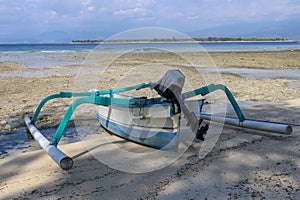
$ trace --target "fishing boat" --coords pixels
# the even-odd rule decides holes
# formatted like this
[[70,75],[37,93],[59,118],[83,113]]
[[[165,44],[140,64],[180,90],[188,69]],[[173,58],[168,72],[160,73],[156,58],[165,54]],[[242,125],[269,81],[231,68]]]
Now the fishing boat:
[[[288,124],[270,122],[253,120],[246,119],[241,109],[232,94],[227,87],[221,84],[212,84],[187,92],[182,92],[185,80],[184,74],[178,70],[169,70],[161,79],[156,82],[144,83],[129,87],[104,90],[98,90],[96,89],[81,93],[65,92],[51,95],[43,99],[38,106],[31,119],[26,115],[24,119],[29,131],[42,148],[46,151],[61,168],[67,170],[72,168],[73,164],[73,160],[58,148],[56,148],[70,119],[75,109],[82,104],[92,104],[96,105],[96,115],[102,127],[108,131],[118,136],[137,143],[159,149],[170,149],[175,148],[178,144],[178,136],[180,129],[180,119],[184,118],[188,126],[195,135],[197,139],[204,140],[209,128],[208,124],[203,125],[203,120],[217,122],[240,127],[277,133],[290,135],[292,132],[292,126]],[[58,98],[70,98],[77,97],[69,107],[64,116],[51,141],[47,140],[35,125],[42,108],[48,101]],[[191,98],[203,96],[220,89],[225,93],[237,116],[236,118],[214,115],[202,112],[202,108],[204,104],[204,99],[200,98],[192,101],[197,102],[196,110],[188,106]],[[156,91],[159,96],[154,98],[130,96],[123,93],[125,92],[144,89],[149,88]]]
[[96,108],[96,115],[101,125],[110,132],[116,135],[135,142],[156,148],[171,148],[175,147],[177,143],[178,127],[180,114],[172,112],[175,109],[171,102],[165,101],[160,98],[138,98],[131,96],[117,94],[110,95],[110,99],[127,99],[132,102],[128,104],[113,103],[109,106],[98,105]]

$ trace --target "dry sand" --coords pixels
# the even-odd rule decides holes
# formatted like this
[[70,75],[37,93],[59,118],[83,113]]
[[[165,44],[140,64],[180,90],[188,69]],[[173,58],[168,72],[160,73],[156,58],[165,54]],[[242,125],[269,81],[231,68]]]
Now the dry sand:
[[[295,126],[293,135],[287,137],[253,131],[229,128],[225,127],[218,143],[209,155],[203,159],[198,159],[198,153],[202,142],[195,141],[183,156],[171,165],[158,171],[139,174],[134,174],[118,171],[108,167],[95,159],[91,154],[86,151],[82,143],[76,143],[60,146],[66,153],[74,158],[75,167],[68,171],[63,171],[42,151],[36,151],[5,158],[0,161],[0,199],[67,199],[71,198],[80,199],[228,199],[300,199],[300,148],[299,144],[300,134],[300,128]],[[40,77],[5,77],[9,73],[21,73],[35,70],[19,66],[19,63],[2,62],[0,68],[0,130],[5,133],[24,126],[21,119],[25,112],[31,115],[41,99],[49,94],[77,89],[78,74],[64,74],[59,71],[66,67],[56,66],[57,74]],[[241,76],[226,74],[222,74],[219,82],[223,82],[233,93],[238,101],[264,101],[263,105],[245,108],[245,113],[248,118],[285,122],[299,124],[300,108],[300,89],[287,87],[287,83],[291,81],[299,83],[299,80],[288,80],[283,78],[271,79],[265,79],[245,78]],[[214,53],[210,55],[218,67],[237,67],[279,69],[300,69],[300,51],[285,51],[283,52],[268,52]],[[154,62],[167,63],[171,67],[181,69],[200,84],[206,82],[193,74],[193,69],[183,68],[185,61],[171,55],[150,53],[139,53],[126,55],[111,63],[109,67],[101,76],[105,81],[101,82],[101,88],[108,88],[123,79],[122,74],[129,73],[133,66],[146,66]],[[71,99],[61,101],[55,100],[44,109],[38,122],[41,128],[56,126]],[[102,65],[109,64],[112,55],[93,55],[91,59],[101,57]],[[196,60],[194,53],[186,53],[185,56]],[[88,64],[91,70],[100,63]],[[217,80],[220,76],[209,74],[207,74]],[[131,147],[137,144],[126,143]],[[68,68],[74,68],[79,66],[68,66]],[[211,102],[216,99],[212,95]],[[75,56],[74,59],[84,59]]]

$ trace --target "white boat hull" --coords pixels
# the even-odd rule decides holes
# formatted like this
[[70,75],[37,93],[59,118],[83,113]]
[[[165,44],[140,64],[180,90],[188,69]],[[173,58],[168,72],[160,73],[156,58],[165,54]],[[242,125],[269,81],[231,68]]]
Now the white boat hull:
[[175,115],[174,116],[172,112],[173,108],[171,103],[163,103],[159,104],[149,104],[141,106],[131,105],[117,105],[103,106],[101,105],[97,106],[96,111],[97,117],[103,127],[109,131],[116,135],[132,141],[156,148],[167,148],[174,148],[177,144],[178,130],[179,114]]

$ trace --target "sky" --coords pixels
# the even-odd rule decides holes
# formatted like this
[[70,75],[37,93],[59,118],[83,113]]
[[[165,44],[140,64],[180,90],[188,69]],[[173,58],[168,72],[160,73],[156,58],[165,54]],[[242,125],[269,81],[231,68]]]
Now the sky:
[[120,32],[132,29],[146,27],[157,27],[166,28],[178,31],[193,37],[262,37],[266,38],[271,37],[277,37],[298,40],[300,40],[300,0],[0,0],[0,43],[28,43],[57,42],[70,42],[71,40],[90,39],[105,39]]

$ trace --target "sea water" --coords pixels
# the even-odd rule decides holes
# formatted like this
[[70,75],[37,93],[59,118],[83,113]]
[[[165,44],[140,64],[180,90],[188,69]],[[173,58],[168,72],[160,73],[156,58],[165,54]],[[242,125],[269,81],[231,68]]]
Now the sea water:
[[296,41],[277,41],[275,42],[153,42],[149,43],[145,42],[127,43],[103,43],[97,44],[93,43],[87,44],[0,44],[0,53],[35,53],[39,52],[48,53],[53,53],[57,52],[61,53],[68,52],[85,52],[90,51],[96,49],[102,51],[108,52],[114,50],[123,50],[142,49],[145,51],[152,51],[156,49],[169,49],[175,51],[192,51],[199,50],[199,48],[202,48],[208,52],[214,52],[247,51],[268,51],[291,50],[300,50],[300,42]]

